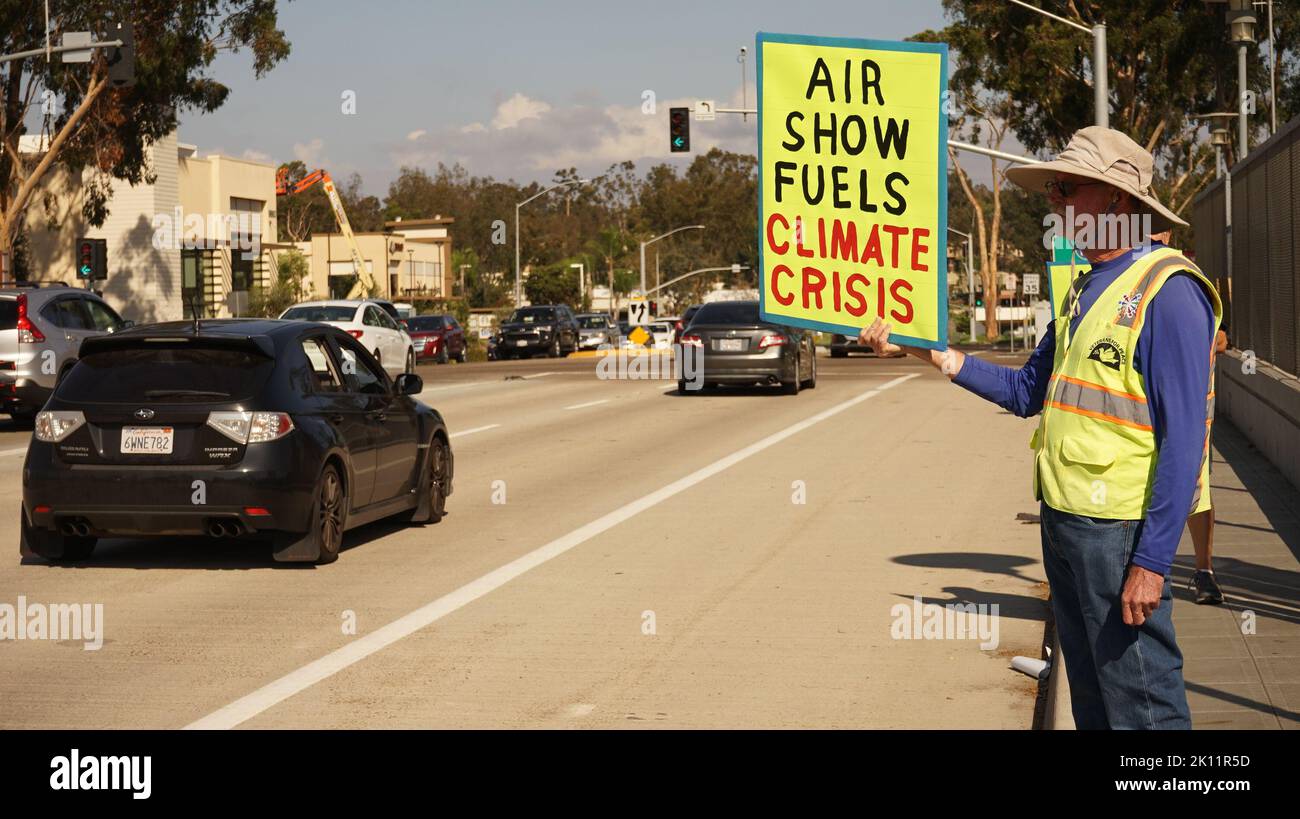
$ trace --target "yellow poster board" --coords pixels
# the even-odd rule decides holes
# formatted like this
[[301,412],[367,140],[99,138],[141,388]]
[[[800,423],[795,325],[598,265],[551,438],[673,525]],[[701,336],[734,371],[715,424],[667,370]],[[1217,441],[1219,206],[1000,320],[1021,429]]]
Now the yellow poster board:
[[1047,262],[1047,275],[1049,290],[1049,298],[1052,308],[1052,315],[1053,319],[1063,314],[1072,284],[1077,278],[1090,270],[1090,265],[1084,263],[1068,262]]
[[760,33],[756,36],[758,53],[760,311],[765,320],[853,336],[880,316],[893,324],[892,341],[935,349],[947,347],[947,116],[944,110],[947,74],[947,45]]

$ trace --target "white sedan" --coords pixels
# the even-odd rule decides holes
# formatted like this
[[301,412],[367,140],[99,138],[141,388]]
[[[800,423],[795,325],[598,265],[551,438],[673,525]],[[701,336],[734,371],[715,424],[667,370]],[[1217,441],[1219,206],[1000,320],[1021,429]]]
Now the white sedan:
[[329,300],[308,302],[293,306],[280,315],[280,319],[326,323],[343,329],[367,347],[388,373],[394,376],[402,372],[413,372],[415,367],[415,349],[413,341],[403,328],[377,303],[366,300]]

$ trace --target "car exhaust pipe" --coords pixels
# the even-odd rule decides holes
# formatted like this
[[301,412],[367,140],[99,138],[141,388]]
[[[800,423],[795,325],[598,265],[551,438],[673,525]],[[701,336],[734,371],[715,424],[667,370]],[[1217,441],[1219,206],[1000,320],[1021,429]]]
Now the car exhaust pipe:
[[213,520],[209,522],[207,529],[208,535],[215,538],[230,537],[238,537],[242,532],[242,526],[238,520],[232,520],[228,521],[220,520]]
[[73,527],[77,536],[84,537],[89,536],[91,531],[88,523],[81,521],[73,523]]
[[76,534],[75,524],[71,522],[65,521],[60,525],[60,532],[65,536],[75,536]]

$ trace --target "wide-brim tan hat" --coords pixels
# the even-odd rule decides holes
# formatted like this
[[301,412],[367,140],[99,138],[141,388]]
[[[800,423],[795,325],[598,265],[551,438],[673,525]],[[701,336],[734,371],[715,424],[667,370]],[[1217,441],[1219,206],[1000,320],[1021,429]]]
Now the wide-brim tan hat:
[[1188,224],[1159,202],[1151,188],[1154,166],[1152,155],[1126,135],[1118,131],[1100,126],[1090,126],[1076,132],[1062,152],[1054,160],[1030,165],[1018,165],[1007,169],[1006,175],[1013,183],[1032,191],[1043,191],[1046,183],[1054,179],[1057,173],[1067,173],[1104,182],[1133,196],[1151,217],[1150,233],[1154,234]]

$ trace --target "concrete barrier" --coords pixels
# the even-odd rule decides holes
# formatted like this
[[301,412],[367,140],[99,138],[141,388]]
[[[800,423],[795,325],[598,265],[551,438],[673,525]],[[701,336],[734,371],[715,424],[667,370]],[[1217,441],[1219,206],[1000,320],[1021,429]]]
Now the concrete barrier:
[[1300,487],[1300,379],[1257,359],[1251,372],[1249,357],[1234,348],[1218,356],[1216,366],[1216,414],[1227,416],[1246,437],[1288,480],[1293,486]]

